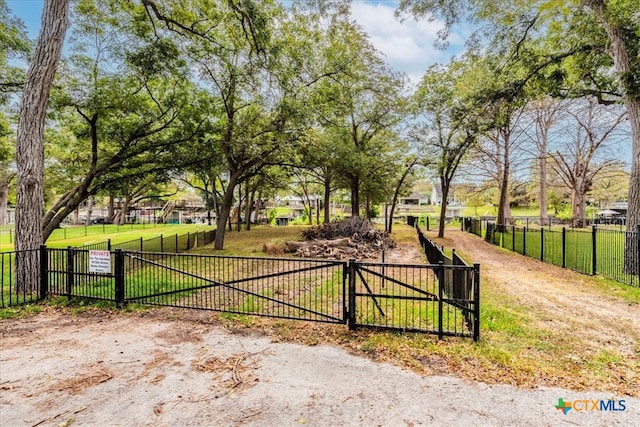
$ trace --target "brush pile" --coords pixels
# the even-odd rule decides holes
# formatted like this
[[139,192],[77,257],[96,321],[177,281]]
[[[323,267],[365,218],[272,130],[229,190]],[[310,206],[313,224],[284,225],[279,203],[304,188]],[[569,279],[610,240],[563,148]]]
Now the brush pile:
[[352,217],[343,220],[313,227],[303,232],[304,242],[286,242],[286,252],[293,252],[298,256],[316,258],[345,259],[374,259],[380,256],[382,250],[395,247],[395,242],[382,231],[375,228],[369,220],[357,217]]

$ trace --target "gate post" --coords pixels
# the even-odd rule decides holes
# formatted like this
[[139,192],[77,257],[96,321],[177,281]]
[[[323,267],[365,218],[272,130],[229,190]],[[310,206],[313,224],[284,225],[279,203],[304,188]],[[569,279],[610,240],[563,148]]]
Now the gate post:
[[349,330],[356,330],[356,282],[355,259],[350,259],[348,265],[348,278],[349,282],[348,291],[348,324]]
[[46,298],[48,294],[48,256],[47,247],[44,245],[40,245],[40,260],[39,258],[40,265],[40,282],[39,299],[42,300]]
[[541,227],[540,232],[541,243],[540,252],[540,261],[544,262],[545,250],[545,240],[544,229],[545,228]]
[[114,268],[115,282],[115,302],[118,308],[123,307],[125,302],[125,294],[124,263],[124,254],[121,249],[116,249],[115,254],[115,264]]
[[592,269],[591,274],[594,275],[596,274],[597,264],[596,266],[597,259],[596,255],[597,243],[596,245],[597,238],[596,240],[597,229],[596,225],[593,225],[592,228]]
[[73,247],[68,246],[66,256],[67,265],[66,272],[66,290],[67,298],[70,300],[72,296],[74,281],[74,264],[75,252]]
[[480,333],[480,263],[474,263],[474,297],[473,295],[474,303],[474,323],[473,340],[478,342]]
[[441,339],[443,338],[443,290],[445,277],[444,270],[444,263],[441,259],[438,263],[437,272],[438,280],[439,284],[438,289],[438,338]]
[[563,226],[562,229],[562,268],[566,268],[566,227]]

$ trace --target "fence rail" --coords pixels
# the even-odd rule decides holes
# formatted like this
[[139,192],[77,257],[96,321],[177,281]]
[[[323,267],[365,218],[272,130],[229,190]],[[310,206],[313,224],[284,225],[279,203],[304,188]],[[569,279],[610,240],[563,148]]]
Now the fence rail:
[[530,228],[525,226],[503,225],[487,222],[483,229],[481,220],[466,217],[463,222],[463,229],[484,238],[488,242],[527,256],[552,264],[586,274],[597,274],[631,286],[640,286],[640,225],[633,231],[619,230],[594,226],[588,231],[566,228]]

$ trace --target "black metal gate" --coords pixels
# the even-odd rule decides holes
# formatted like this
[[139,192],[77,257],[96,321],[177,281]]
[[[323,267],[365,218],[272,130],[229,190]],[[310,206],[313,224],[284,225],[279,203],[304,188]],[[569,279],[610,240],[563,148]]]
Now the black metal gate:
[[41,295],[60,295],[113,301],[120,306],[129,303],[134,303],[208,310],[245,315],[253,315],[331,323],[348,324],[350,328],[370,327],[468,337],[479,338],[479,265],[426,265],[392,264],[372,262],[281,258],[242,257],[195,254],[176,254],[129,251],[101,251],[110,267],[103,273],[91,272],[91,251],[75,249],[42,249],[41,266],[43,281]]
[[350,263],[349,288],[350,307],[349,326],[353,328],[360,326],[375,327],[405,331],[434,333],[441,337],[445,335],[472,337],[479,340],[479,266],[445,265],[409,265],[354,262]]
[[124,302],[210,310],[231,313],[333,323],[346,323],[345,286],[345,263],[340,261],[274,258],[217,256],[206,255],[124,252]]

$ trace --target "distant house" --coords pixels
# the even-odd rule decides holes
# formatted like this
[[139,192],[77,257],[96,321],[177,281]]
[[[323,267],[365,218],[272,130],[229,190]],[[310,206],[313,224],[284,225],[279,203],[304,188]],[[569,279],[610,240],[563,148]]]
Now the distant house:
[[442,189],[440,185],[438,184],[434,184],[432,188],[431,199],[431,204],[434,205],[441,205],[442,203]]
[[[430,201],[431,205],[435,205],[439,206],[442,205],[442,187],[438,184],[434,184],[432,188],[431,197]],[[448,205],[462,205],[462,201],[456,198],[453,186],[451,186],[448,193],[447,202]]]
[[427,205],[429,201],[427,196],[414,193],[409,196],[399,198],[399,204],[404,205],[417,205],[415,206]]

